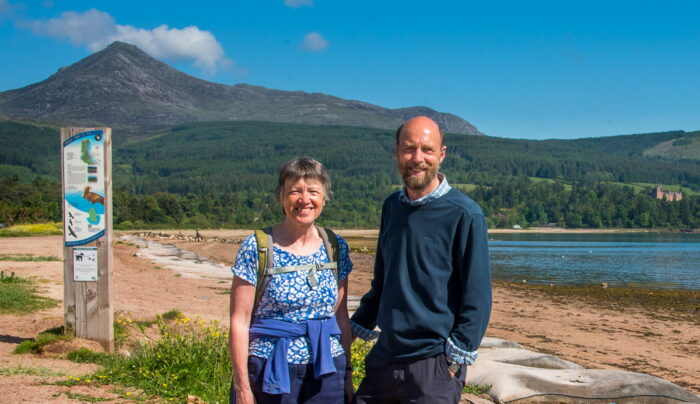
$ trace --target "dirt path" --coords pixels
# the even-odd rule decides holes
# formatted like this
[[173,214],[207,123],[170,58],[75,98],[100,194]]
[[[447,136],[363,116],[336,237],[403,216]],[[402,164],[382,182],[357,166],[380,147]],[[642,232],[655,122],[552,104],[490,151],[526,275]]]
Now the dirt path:
[[[69,388],[45,383],[64,379],[68,376],[78,377],[95,371],[95,365],[77,364],[66,360],[32,355],[15,355],[11,353],[19,343],[47,329],[63,325],[63,262],[22,262],[0,261],[0,269],[6,273],[15,272],[18,276],[34,278],[43,295],[60,301],[58,307],[28,315],[0,315],[0,368],[17,375],[0,377],[0,402],[15,403],[78,403],[87,401],[75,397],[113,398],[120,403],[118,396],[109,392],[109,387],[74,386]],[[172,309],[177,309],[190,316],[227,322],[229,294],[222,294],[230,287],[230,282],[223,281],[191,279],[176,276],[173,271],[159,267],[139,257],[137,248],[132,245],[117,243],[114,249],[113,296],[115,315],[124,314],[132,318],[149,318]],[[63,253],[61,236],[28,238],[0,238],[0,254],[32,254],[36,256],[53,256],[61,258]],[[48,374],[49,375],[25,375],[29,372]]]
[[[555,301],[545,296],[519,288],[496,287],[494,291],[494,310],[488,335],[512,340],[534,350],[551,353],[590,368],[622,369],[642,372],[662,377],[700,395],[700,329],[691,323],[667,320],[639,311],[624,309],[615,311],[599,308],[573,301]],[[134,318],[147,318],[176,308],[190,316],[227,321],[229,296],[225,292],[231,282],[178,277],[172,270],[159,267],[138,255],[138,249],[131,244],[116,243],[114,250],[114,304],[116,313],[125,313]],[[69,388],[44,383],[68,376],[79,376],[94,371],[92,365],[79,365],[62,359],[10,354],[17,344],[63,322],[63,310],[60,306],[30,315],[0,315],[0,368],[21,373],[21,367],[45,371],[46,375],[19,375],[0,376],[0,396],[3,402],[55,402],[78,403],[79,394],[120,400],[105,387],[78,386]],[[36,279],[43,295],[62,301],[63,262],[22,262],[0,261],[0,270]],[[0,254],[25,254],[62,256],[61,237],[0,238]],[[196,242],[177,241],[171,243],[230,266],[238,245],[215,242]],[[372,274],[373,255],[351,253],[355,267],[350,279],[350,295],[361,295],[368,289]],[[49,369],[62,376],[50,375]]]

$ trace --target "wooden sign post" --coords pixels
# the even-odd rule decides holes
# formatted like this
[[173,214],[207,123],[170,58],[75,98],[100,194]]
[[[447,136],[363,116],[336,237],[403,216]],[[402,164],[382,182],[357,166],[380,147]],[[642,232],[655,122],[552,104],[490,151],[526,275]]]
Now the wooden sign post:
[[111,297],[112,247],[111,128],[71,128],[61,128],[64,243],[64,303],[65,333],[100,342],[109,352],[113,351],[113,310]]

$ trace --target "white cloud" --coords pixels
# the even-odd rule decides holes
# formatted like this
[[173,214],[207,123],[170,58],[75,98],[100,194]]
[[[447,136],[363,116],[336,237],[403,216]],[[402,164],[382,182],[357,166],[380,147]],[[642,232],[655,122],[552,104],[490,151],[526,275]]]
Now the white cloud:
[[89,46],[91,50],[96,51],[115,41],[126,42],[137,46],[154,57],[171,60],[193,60],[195,66],[202,68],[211,73],[215,72],[218,67],[225,67],[233,63],[225,57],[223,49],[211,32],[201,30],[195,26],[186,27],[182,29],[170,28],[166,25],[162,25],[151,30],[142,29],[131,26],[116,25],[118,32],[99,41],[92,42]]
[[95,9],[91,9],[83,13],[72,11],[68,11],[63,13],[58,17],[47,20],[39,20],[23,23],[36,34],[56,38],[67,38],[73,45],[80,46],[88,45],[114,34],[117,32],[117,26],[113,18],[108,14]]
[[329,46],[329,42],[325,39],[317,32],[312,32],[305,35],[303,41],[301,45],[302,49],[313,52],[325,50]]
[[306,6],[310,7],[314,5],[314,0],[284,0],[284,2],[285,6],[293,8],[298,8]]
[[24,24],[36,34],[56,38],[66,38],[73,44],[77,46],[85,46],[92,51],[97,51],[107,46],[114,41],[121,41],[135,45],[153,57],[174,61],[191,60],[195,66],[203,69],[209,73],[214,73],[218,68],[230,66],[232,61],[226,58],[222,47],[211,32],[201,30],[195,26],[191,26],[180,29],[162,25],[150,30],[127,25],[118,25],[109,14],[95,9],[91,9],[83,13],[71,11],[65,12],[58,17],[47,20],[32,21]]

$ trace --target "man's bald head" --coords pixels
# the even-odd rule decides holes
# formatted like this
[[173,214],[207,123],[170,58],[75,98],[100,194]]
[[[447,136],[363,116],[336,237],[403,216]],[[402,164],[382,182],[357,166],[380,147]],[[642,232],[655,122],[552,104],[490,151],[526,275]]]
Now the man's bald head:
[[434,121],[432,119],[425,116],[418,116],[408,120],[401,125],[399,127],[396,132],[395,137],[396,146],[399,144],[400,136],[403,131],[420,131],[424,133],[430,132],[433,133],[439,133],[440,137],[440,145],[444,147],[444,134],[441,127]]

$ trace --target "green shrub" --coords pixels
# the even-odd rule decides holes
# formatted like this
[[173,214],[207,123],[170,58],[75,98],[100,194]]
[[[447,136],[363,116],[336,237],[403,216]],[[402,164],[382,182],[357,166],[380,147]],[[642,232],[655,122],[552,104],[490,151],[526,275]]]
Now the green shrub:
[[472,394],[479,395],[486,393],[491,387],[490,385],[481,385],[470,383],[466,383],[463,389],[463,393],[468,393]]
[[365,358],[374,345],[374,342],[365,341],[358,338],[353,343],[351,347],[351,363],[354,370],[352,379],[353,381],[353,386],[357,389],[360,383],[365,376]]
[[16,225],[0,229],[0,237],[26,237],[35,236],[58,235],[63,234],[62,229],[62,223],[58,222],[51,222],[47,223],[25,224]]
[[38,354],[42,353],[45,346],[54,342],[64,340],[64,341],[71,340],[73,336],[64,335],[64,326],[52,328],[41,333],[35,338],[24,341],[17,346],[14,351],[15,354],[20,354],[31,353]]
[[108,359],[108,354],[101,352],[95,352],[83,347],[82,347],[76,351],[69,352],[67,355],[67,358],[72,361],[78,363],[95,363],[99,364],[104,362]]
[[4,272],[0,272],[0,314],[23,314],[30,313],[55,306],[58,303],[52,299],[36,295],[36,289],[32,284],[31,280],[19,277],[12,273],[8,277]]
[[[195,395],[208,402],[223,402],[227,401],[231,378],[231,368],[228,350],[228,332],[215,322],[193,321],[177,311],[172,311],[158,317],[153,323],[158,330],[158,335],[133,347],[129,355],[107,355],[103,358],[92,356],[105,368],[94,376],[109,383],[136,387],[148,394],[165,398],[184,399],[189,395]],[[149,322],[129,320],[123,317],[117,320],[130,332],[140,329],[139,324],[143,325]],[[151,334],[143,332],[144,336]]]

